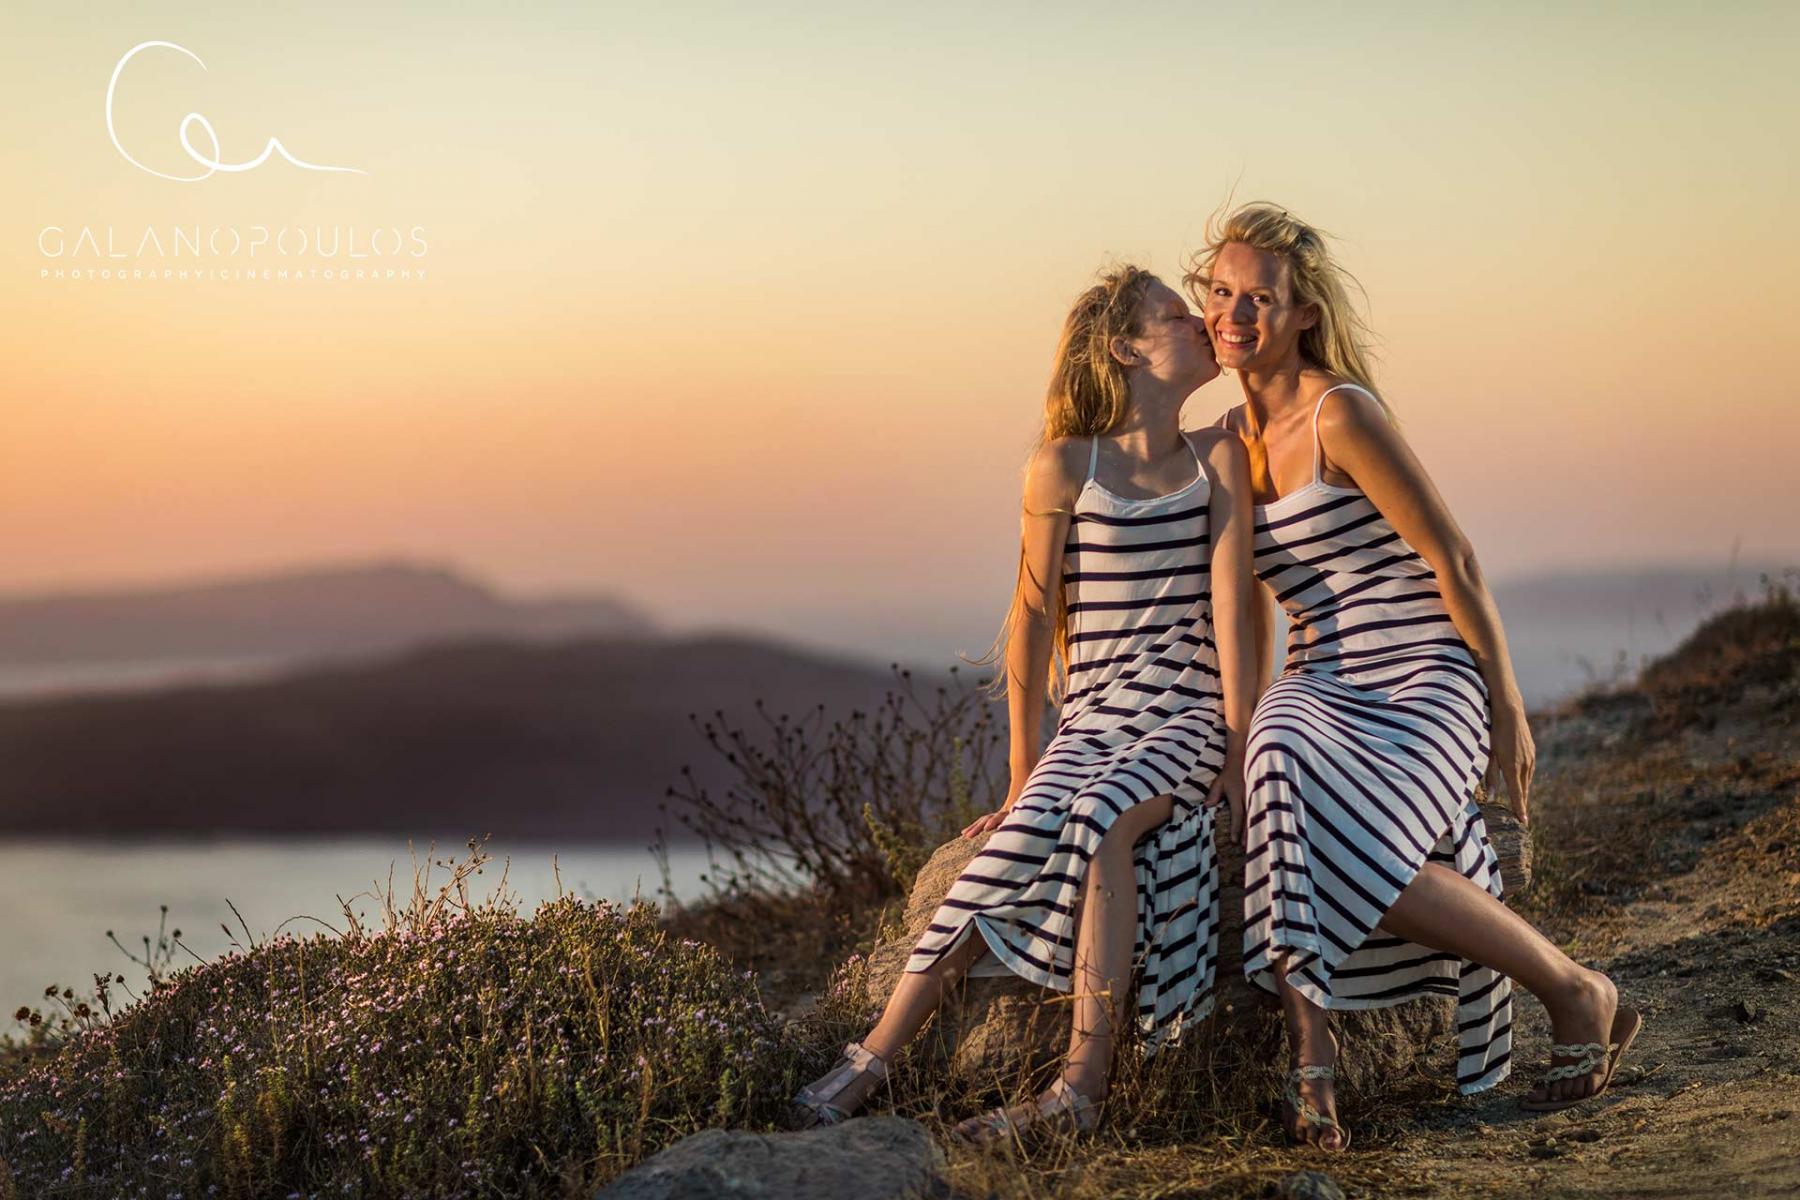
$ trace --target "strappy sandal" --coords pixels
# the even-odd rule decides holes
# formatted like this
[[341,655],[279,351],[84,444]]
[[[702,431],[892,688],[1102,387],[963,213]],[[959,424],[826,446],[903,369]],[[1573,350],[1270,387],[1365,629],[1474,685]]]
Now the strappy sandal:
[[[1336,1129],[1342,1142],[1334,1151],[1339,1152],[1349,1149],[1352,1136],[1349,1130],[1332,1117],[1315,1108],[1299,1091],[1300,1084],[1310,1080],[1323,1080],[1335,1083],[1335,1066],[1303,1065],[1292,1068],[1289,1072],[1284,1086],[1283,1099],[1298,1120],[1315,1129]],[[1309,1143],[1302,1137],[1296,1137],[1291,1128],[1288,1132],[1290,1140],[1303,1144],[1317,1145],[1319,1149],[1332,1149],[1316,1142]],[[1334,1050],[1334,1061],[1342,1052],[1335,1032],[1331,1034]]]
[[[1552,1044],[1552,1056],[1579,1057],[1578,1061],[1549,1068],[1539,1082],[1546,1090],[1555,1081],[1588,1075],[1604,1064],[1605,1072],[1598,1087],[1590,1094],[1572,1099],[1532,1101],[1527,1097],[1521,1099],[1520,1106],[1524,1111],[1539,1112],[1556,1111],[1595,1099],[1606,1092],[1618,1066],[1643,1026],[1641,1012],[1629,1006],[1620,1006],[1615,1013],[1610,1034],[1614,1040],[1609,1043]],[[1621,1033],[1621,1022],[1626,1023]]]
[[853,1041],[846,1046],[838,1062],[830,1072],[815,1083],[801,1088],[793,1100],[793,1124],[801,1130],[823,1125],[833,1125],[848,1119],[857,1106],[845,1107],[833,1102],[852,1082],[866,1075],[872,1075],[878,1080],[887,1077],[887,1064],[881,1057],[868,1050],[859,1042]]
[[985,1146],[1003,1140],[1009,1140],[1026,1131],[1055,1132],[1078,1135],[1091,1132],[1099,1122],[1100,1104],[1093,1099],[1076,1091],[1064,1078],[1059,1076],[1036,1103],[1036,1115],[1020,1122],[1011,1116],[1007,1106],[1000,1106],[958,1125],[951,1136],[968,1145]]

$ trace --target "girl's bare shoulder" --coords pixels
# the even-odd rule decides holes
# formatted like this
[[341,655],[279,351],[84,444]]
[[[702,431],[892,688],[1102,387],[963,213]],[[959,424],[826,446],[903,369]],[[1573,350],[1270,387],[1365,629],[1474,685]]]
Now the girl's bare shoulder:
[[1248,452],[1243,440],[1234,430],[1214,425],[1184,432],[1207,467],[1214,484],[1237,485],[1248,479]]
[[1067,436],[1048,439],[1038,447],[1027,467],[1023,498],[1028,508],[1039,513],[1061,509],[1070,511],[1086,481],[1091,439],[1083,436]]

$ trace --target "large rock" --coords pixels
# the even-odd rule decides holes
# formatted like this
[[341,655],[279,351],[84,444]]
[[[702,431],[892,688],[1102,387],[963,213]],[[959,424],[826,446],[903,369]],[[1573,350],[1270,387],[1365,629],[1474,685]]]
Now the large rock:
[[[1041,1080],[1057,1066],[1069,1040],[1070,1005],[1052,1001],[1046,990],[1010,974],[966,978],[948,997],[920,1043],[938,1067],[972,1085],[999,1084],[1004,1088],[1024,1080]],[[1231,1042],[1233,1055],[1249,1062],[1279,1063],[1281,1036],[1278,1008],[1272,998],[1246,981],[1242,969],[1242,852],[1222,836],[1219,851],[1221,878],[1221,921],[1213,1019],[1201,1025],[1201,1036]],[[1434,1053],[1448,1053],[1453,1040],[1455,1000],[1433,997],[1385,1008],[1333,1013],[1345,1047],[1338,1071],[1350,1087],[1369,1092]],[[986,841],[958,837],[940,847],[916,876],[899,932],[881,941],[872,952],[867,982],[870,1003],[884,1005],[913,949],[949,888]],[[1505,893],[1510,900],[1529,890],[1531,838],[1505,808],[1483,805],[1490,840],[1500,860]]]
[[712,1128],[684,1139],[616,1178],[598,1193],[596,1200],[798,1200],[939,1200],[952,1194],[942,1176],[944,1155],[921,1124],[901,1117],[878,1115],[797,1133],[761,1134]]

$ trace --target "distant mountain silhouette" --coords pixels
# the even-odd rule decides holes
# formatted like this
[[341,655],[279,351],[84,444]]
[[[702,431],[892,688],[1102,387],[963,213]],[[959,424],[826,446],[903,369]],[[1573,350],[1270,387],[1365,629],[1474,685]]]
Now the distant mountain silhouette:
[[400,560],[332,568],[312,568],[153,588],[0,596],[0,665],[73,665],[120,661],[244,658],[343,657],[471,635],[540,639],[592,635],[653,636],[657,631],[648,617],[612,597],[575,594],[528,600],[509,599],[451,567]]
[[736,777],[687,719],[722,708],[734,725],[762,728],[752,703],[797,716],[824,705],[826,720],[876,706],[896,680],[874,664],[805,652],[747,637],[717,635],[667,639],[597,638],[545,645],[486,640],[441,644],[386,658],[308,669],[266,681],[179,686],[151,692],[36,698],[0,704],[0,832],[77,835],[371,832],[644,841],[659,823],[658,801],[688,763],[696,781],[716,790]]

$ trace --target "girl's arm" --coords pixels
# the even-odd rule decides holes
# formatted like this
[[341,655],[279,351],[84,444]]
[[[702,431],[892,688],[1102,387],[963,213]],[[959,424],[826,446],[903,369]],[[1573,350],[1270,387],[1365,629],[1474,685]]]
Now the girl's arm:
[[1214,430],[1206,448],[1205,461],[1212,478],[1208,522],[1212,534],[1211,583],[1214,634],[1217,645],[1227,731],[1227,753],[1216,794],[1229,802],[1233,835],[1241,843],[1245,835],[1243,778],[1245,741],[1259,686],[1256,594],[1251,560],[1253,519],[1248,455],[1241,438],[1227,430]]
[[1276,602],[1271,588],[1260,580],[1253,580],[1252,617],[1256,683],[1254,697],[1258,700],[1271,684],[1275,671],[1273,644]]
[[1489,692],[1493,761],[1507,787],[1520,822],[1528,822],[1528,794],[1535,763],[1535,750],[1497,609],[1472,549],[1422,465],[1373,399],[1347,390],[1331,393],[1320,414],[1319,433],[1326,461],[1347,472],[1404,539],[1423,557],[1436,575],[1449,616],[1473,654]]
[[1007,641],[1006,655],[1010,783],[1005,803],[998,812],[985,815],[963,829],[964,836],[977,836],[999,826],[1039,760],[1049,665],[1053,651],[1053,608],[1061,582],[1063,551],[1073,506],[1085,475],[1085,459],[1077,475],[1074,460],[1083,447],[1075,440],[1063,438],[1040,446],[1028,469],[1023,499],[1019,588],[1020,607]]

